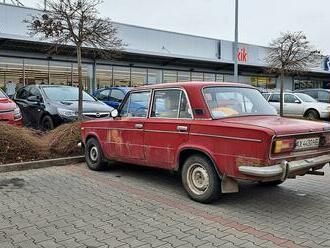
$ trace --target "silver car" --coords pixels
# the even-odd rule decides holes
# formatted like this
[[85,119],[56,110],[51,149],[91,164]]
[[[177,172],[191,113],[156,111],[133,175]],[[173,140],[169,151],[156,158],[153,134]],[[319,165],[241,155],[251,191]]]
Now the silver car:
[[[330,104],[321,102],[319,102],[310,96],[302,93],[284,93],[284,115],[288,116],[303,117],[313,120],[322,119],[329,119],[330,115]],[[263,95],[270,104],[275,107],[278,112],[280,111],[280,93],[264,93]]]

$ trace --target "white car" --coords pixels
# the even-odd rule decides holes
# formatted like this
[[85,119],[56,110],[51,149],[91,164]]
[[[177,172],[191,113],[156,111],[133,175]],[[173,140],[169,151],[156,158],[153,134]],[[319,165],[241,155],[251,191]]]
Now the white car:
[[[310,96],[302,93],[284,93],[284,115],[288,116],[303,117],[313,120],[322,119],[330,119],[330,104],[321,102],[319,102]],[[263,95],[270,104],[275,107],[278,112],[280,112],[280,93],[264,93]]]

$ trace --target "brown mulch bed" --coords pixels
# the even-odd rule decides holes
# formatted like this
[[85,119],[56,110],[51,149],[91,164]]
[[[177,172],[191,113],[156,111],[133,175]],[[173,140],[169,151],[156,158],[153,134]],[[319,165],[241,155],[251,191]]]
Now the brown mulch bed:
[[21,128],[4,124],[0,124],[0,165],[4,164],[22,162],[55,158],[71,156],[81,155],[82,151],[77,146],[77,144],[80,140],[80,122],[62,125],[55,129],[47,133],[25,128]]

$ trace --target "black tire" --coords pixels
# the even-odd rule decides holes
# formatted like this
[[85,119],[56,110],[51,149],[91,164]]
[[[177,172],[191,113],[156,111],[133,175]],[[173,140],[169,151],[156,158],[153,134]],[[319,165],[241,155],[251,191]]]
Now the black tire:
[[320,119],[320,115],[317,111],[312,109],[313,110],[308,110],[305,114],[305,118],[311,120],[318,120]]
[[52,116],[46,115],[41,119],[40,126],[43,131],[47,131],[55,129],[54,128],[54,123],[51,117]]
[[270,187],[274,187],[279,185],[283,183],[285,181],[277,180],[275,181],[263,182],[259,182],[260,187],[261,186]]
[[105,169],[106,165],[107,167],[107,162],[105,158],[101,147],[99,143],[96,138],[89,138],[85,146],[85,158],[87,165],[91,170],[98,171]]
[[221,193],[221,181],[216,171],[212,162],[207,157],[199,155],[192,155],[185,161],[181,171],[182,183],[184,188],[190,197],[192,199],[198,202],[205,203],[209,203],[213,201],[217,200]]

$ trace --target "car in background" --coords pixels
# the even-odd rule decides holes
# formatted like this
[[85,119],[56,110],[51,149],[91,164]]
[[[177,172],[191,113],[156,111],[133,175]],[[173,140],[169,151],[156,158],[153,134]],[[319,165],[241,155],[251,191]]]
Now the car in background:
[[[286,116],[304,117],[311,120],[326,119],[330,119],[330,104],[319,102],[310,96],[303,93],[284,93],[284,100],[283,111]],[[265,93],[263,95],[270,104],[275,107],[278,112],[280,111],[280,93]]]
[[295,92],[303,93],[308,95],[312,97],[317,100],[317,101],[326,103],[330,103],[330,90],[326,89],[304,89],[300,90],[296,90]]
[[[61,124],[71,122],[78,119],[78,99],[79,91],[77,87],[57,85],[29,85],[19,89],[14,98],[15,101],[20,108],[23,116],[25,126],[45,130],[49,130],[53,129]],[[113,108],[96,99],[87,93],[83,91],[83,115],[84,119],[97,119],[108,118]]]
[[3,123],[11,125],[22,126],[23,124],[21,112],[19,108],[15,102],[13,101],[0,89],[0,123]]
[[[176,171],[180,174],[183,186],[189,196],[194,200],[205,203],[210,202],[220,197],[222,193],[234,193],[239,191],[238,181],[243,180],[260,183],[265,186],[273,186],[283,183],[286,179],[307,174],[322,175],[321,169],[330,161],[330,124],[323,122],[317,122],[279,117],[274,108],[265,100],[257,89],[247,85],[228,83],[187,82],[183,83],[162,84],[145,86],[135,88],[128,93],[119,108],[112,111],[111,116],[108,120],[95,120],[83,122],[81,128],[82,143],[79,145],[84,147],[87,166],[92,170],[100,170],[106,166],[108,160],[124,162]],[[135,109],[134,104],[142,105],[140,110]]]
[[101,101],[114,108],[118,108],[125,96],[131,89],[130,87],[112,87],[106,88],[108,87],[100,89],[99,89],[94,92],[93,96],[97,99]]

